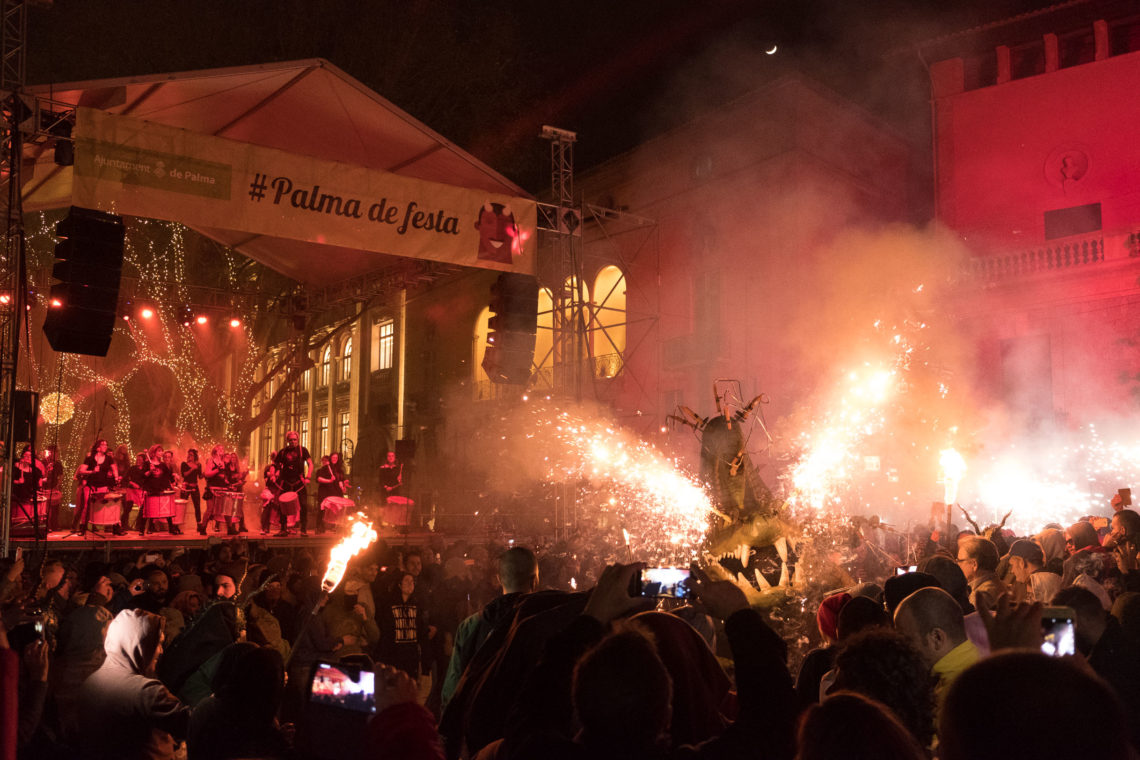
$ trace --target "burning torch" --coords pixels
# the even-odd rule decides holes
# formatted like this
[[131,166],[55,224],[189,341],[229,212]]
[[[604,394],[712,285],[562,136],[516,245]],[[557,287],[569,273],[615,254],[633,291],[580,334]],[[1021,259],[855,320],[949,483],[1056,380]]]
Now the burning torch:
[[378,536],[371,523],[365,521],[363,515],[358,514],[349,518],[350,527],[349,534],[332,548],[328,565],[321,584],[321,594],[319,599],[314,605],[309,616],[305,621],[292,644],[289,659],[285,662],[287,667],[312,619],[318,615],[330,595],[342,581],[351,558],[367,548],[377,540]]

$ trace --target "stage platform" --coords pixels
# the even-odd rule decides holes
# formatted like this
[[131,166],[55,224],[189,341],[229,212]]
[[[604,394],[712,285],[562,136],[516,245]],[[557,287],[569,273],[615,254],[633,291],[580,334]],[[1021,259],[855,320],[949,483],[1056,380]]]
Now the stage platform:
[[[192,530],[181,535],[172,535],[164,531],[142,536],[133,531],[118,537],[108,532],[94,533],[90,530],[83,536],[65,531],[50,532],[46,538],[12,537],[10,541],[13,547],[22,547],[25,552],[46,550],[51,554],[77,552],[100,552],[108,556],[114,551],[135,549],[168,550],[176,548],[195,549],[206,549],[225,542],[238,539],[272,548],[308,547],[326,550],[343,538],[343,534],[327,532],[319,535],[311,531],[306,537],[293,532],[290,536],[262,535],[259,529],[231,536],[224,532],[210,532],[205,537]],[[427,546],[433,534],[424,530],[405,531],[399,528],[385,528],[377,531],[379,540],[391,546]]]

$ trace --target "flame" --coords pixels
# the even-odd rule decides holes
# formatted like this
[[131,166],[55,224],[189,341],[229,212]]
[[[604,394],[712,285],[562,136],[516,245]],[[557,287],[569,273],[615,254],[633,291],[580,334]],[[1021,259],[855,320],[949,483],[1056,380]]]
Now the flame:
[[965,461],[960,453],[952,447],[940,451],[940,465],[943,473],[944,491],[944,503],[948,505],[956,504],[958,497],[959,485],[967,468]]
[[349,535],[336,544],[331,550],[329,563],[322,581],[322,590],[327,593],[331,593],[340,583],[346,571],[349,560],[358,553],[366,549],[378,538],[377,533],[363,515],[359,513],[349,518],[350,524]]
[[623,535],[624,543],[627,547],[630,545],[630,534],[627,529],[623,528],[622,531]]

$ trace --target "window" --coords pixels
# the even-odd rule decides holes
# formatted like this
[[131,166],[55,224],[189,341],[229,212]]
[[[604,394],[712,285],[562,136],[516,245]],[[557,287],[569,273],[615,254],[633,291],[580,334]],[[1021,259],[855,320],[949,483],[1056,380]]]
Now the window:
[[393,368],[394,344],[394,320],[388,319],[374,323],[372,331],[372,348],[371,367],[372,371],[387,370]]
[[320,385],[325,386],[329,385],[331,377],[331,346],[326,346],[321,359],[320,368]]
[[303,392],[310,390],[312,375],[312,370],[310,369],[302,372],[299,381],[299,390]]
[[[261,454],[261,460],[264,464],[268,462],[273,443],[272,436],[272,426],[268,424],[263,427],[261,434],[261,440],[260,444]],[[200,453],[200,460],[202,458]]]
[[538,295],[538,311],[536,323],[536,343],[534,361],[540,372],[551,373],[554,364],[553,345],[553,298],[550,290],[546,288],[541,288]]
[[352,339],[348,338],[345,342],[342,350],[341,361],[341,381],[347,381],[351,380],[352,362]]
[[597,374],[601,377],[614,377],[620,372],[622,365],[622,355],[626,347],[626,282],[623,272],[616,266],[607,266],[598,273],[593,290],[593,323],[591,327],[592,348],[596,361]]
[[488,322],[490,315],[490,307],[484,307],[477,317],[474,331],[473,370],[473,378],[477,386],[481,384],[490,384],[490,379],[482,367],[487,345],[488,327]]
[[308,419],[301,419],[299,433],[301,446],[305,448],[311,448],[310,429],[310,424]]
[[314,454],[318,457],[326,454],[329,450],[329,418],[326,414],[319,418],[319,450]]
[[345,447],[345,443],[349,437],[350,416],[348,412],[342,412],[339,414],[338,435],[338,449],[342,451]]

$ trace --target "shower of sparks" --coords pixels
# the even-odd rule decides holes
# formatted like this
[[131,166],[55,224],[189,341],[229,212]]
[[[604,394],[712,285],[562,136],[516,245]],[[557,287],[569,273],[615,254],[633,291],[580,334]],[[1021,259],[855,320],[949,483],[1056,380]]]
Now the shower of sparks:
[[[638,535],[639,559],[654,564],[683,564],[698,557],[705,538],[712,506],[709,496],[696,479],[682,471],[658,450],[629,432],[605,421],[566,411],[547,412],[536,406],[530,413],[536,430],[528,434],[530,454],[543,452],[544,478],[549,482],[578,482],[581,487],[577,505],[579,509],[605,523],[635,526]],[[629,531],[623,528],[622,543],[629,547]],[[614,544],[619,540],[615,530]]]
[[874,367],[867,363],[862,370],[849,372],[846,378],[847,385],[840,395],[836,408],[814,421],[813,428],[801,435],[800,440],[805,453],[792,468],[791,479],[792,492],[789,501],[793,506],[806,505],[817,511],[829,504],[839,504],[839,488],[863,461],[858,445],[867,437],[881,430],[885,422],[884,407],[894,394],[897,375],[896,368]]
[[[901,325],[892,325],[880,319],[871,324],[881,346],[880,358],[866,361],[843,375],[831,399],[796,438],[800,454],[785,477],[788,502],[795,512],[819,514],[826,509],[836,509],[843,512],[856,508],[857,504],[846,504],[843,499],[854,475],[866,468],[862,444],[870,437],[885,430],[888,425],[887,412],[898,396],[908,388],[906,378],[921,344],[920,335],[928,327],[924,322],[904,320]],[[920,284],[915,292],[923,290]]]
[[944,504],[951,505],[957,503],[959,485],[966,470],[966,464],[961,454],[953,448],[948,448],[940,452],[940,464],[944,486]]
[[1041,531],[1046,524],[1055,523],[1065,527],[1088,515],[1111,515],[1110,499],[1118,488],[1140,484],[1140,441],[1105,440],[1094,425],[1088,425],[1078,433],[1079,438],[1036,447],[1013,447],[973,466],[978,474],[972,509],[977,509],[979,521],[998,522],[1007,510],[1014,510],[1006,525],[1019,535],[1029,535]]

